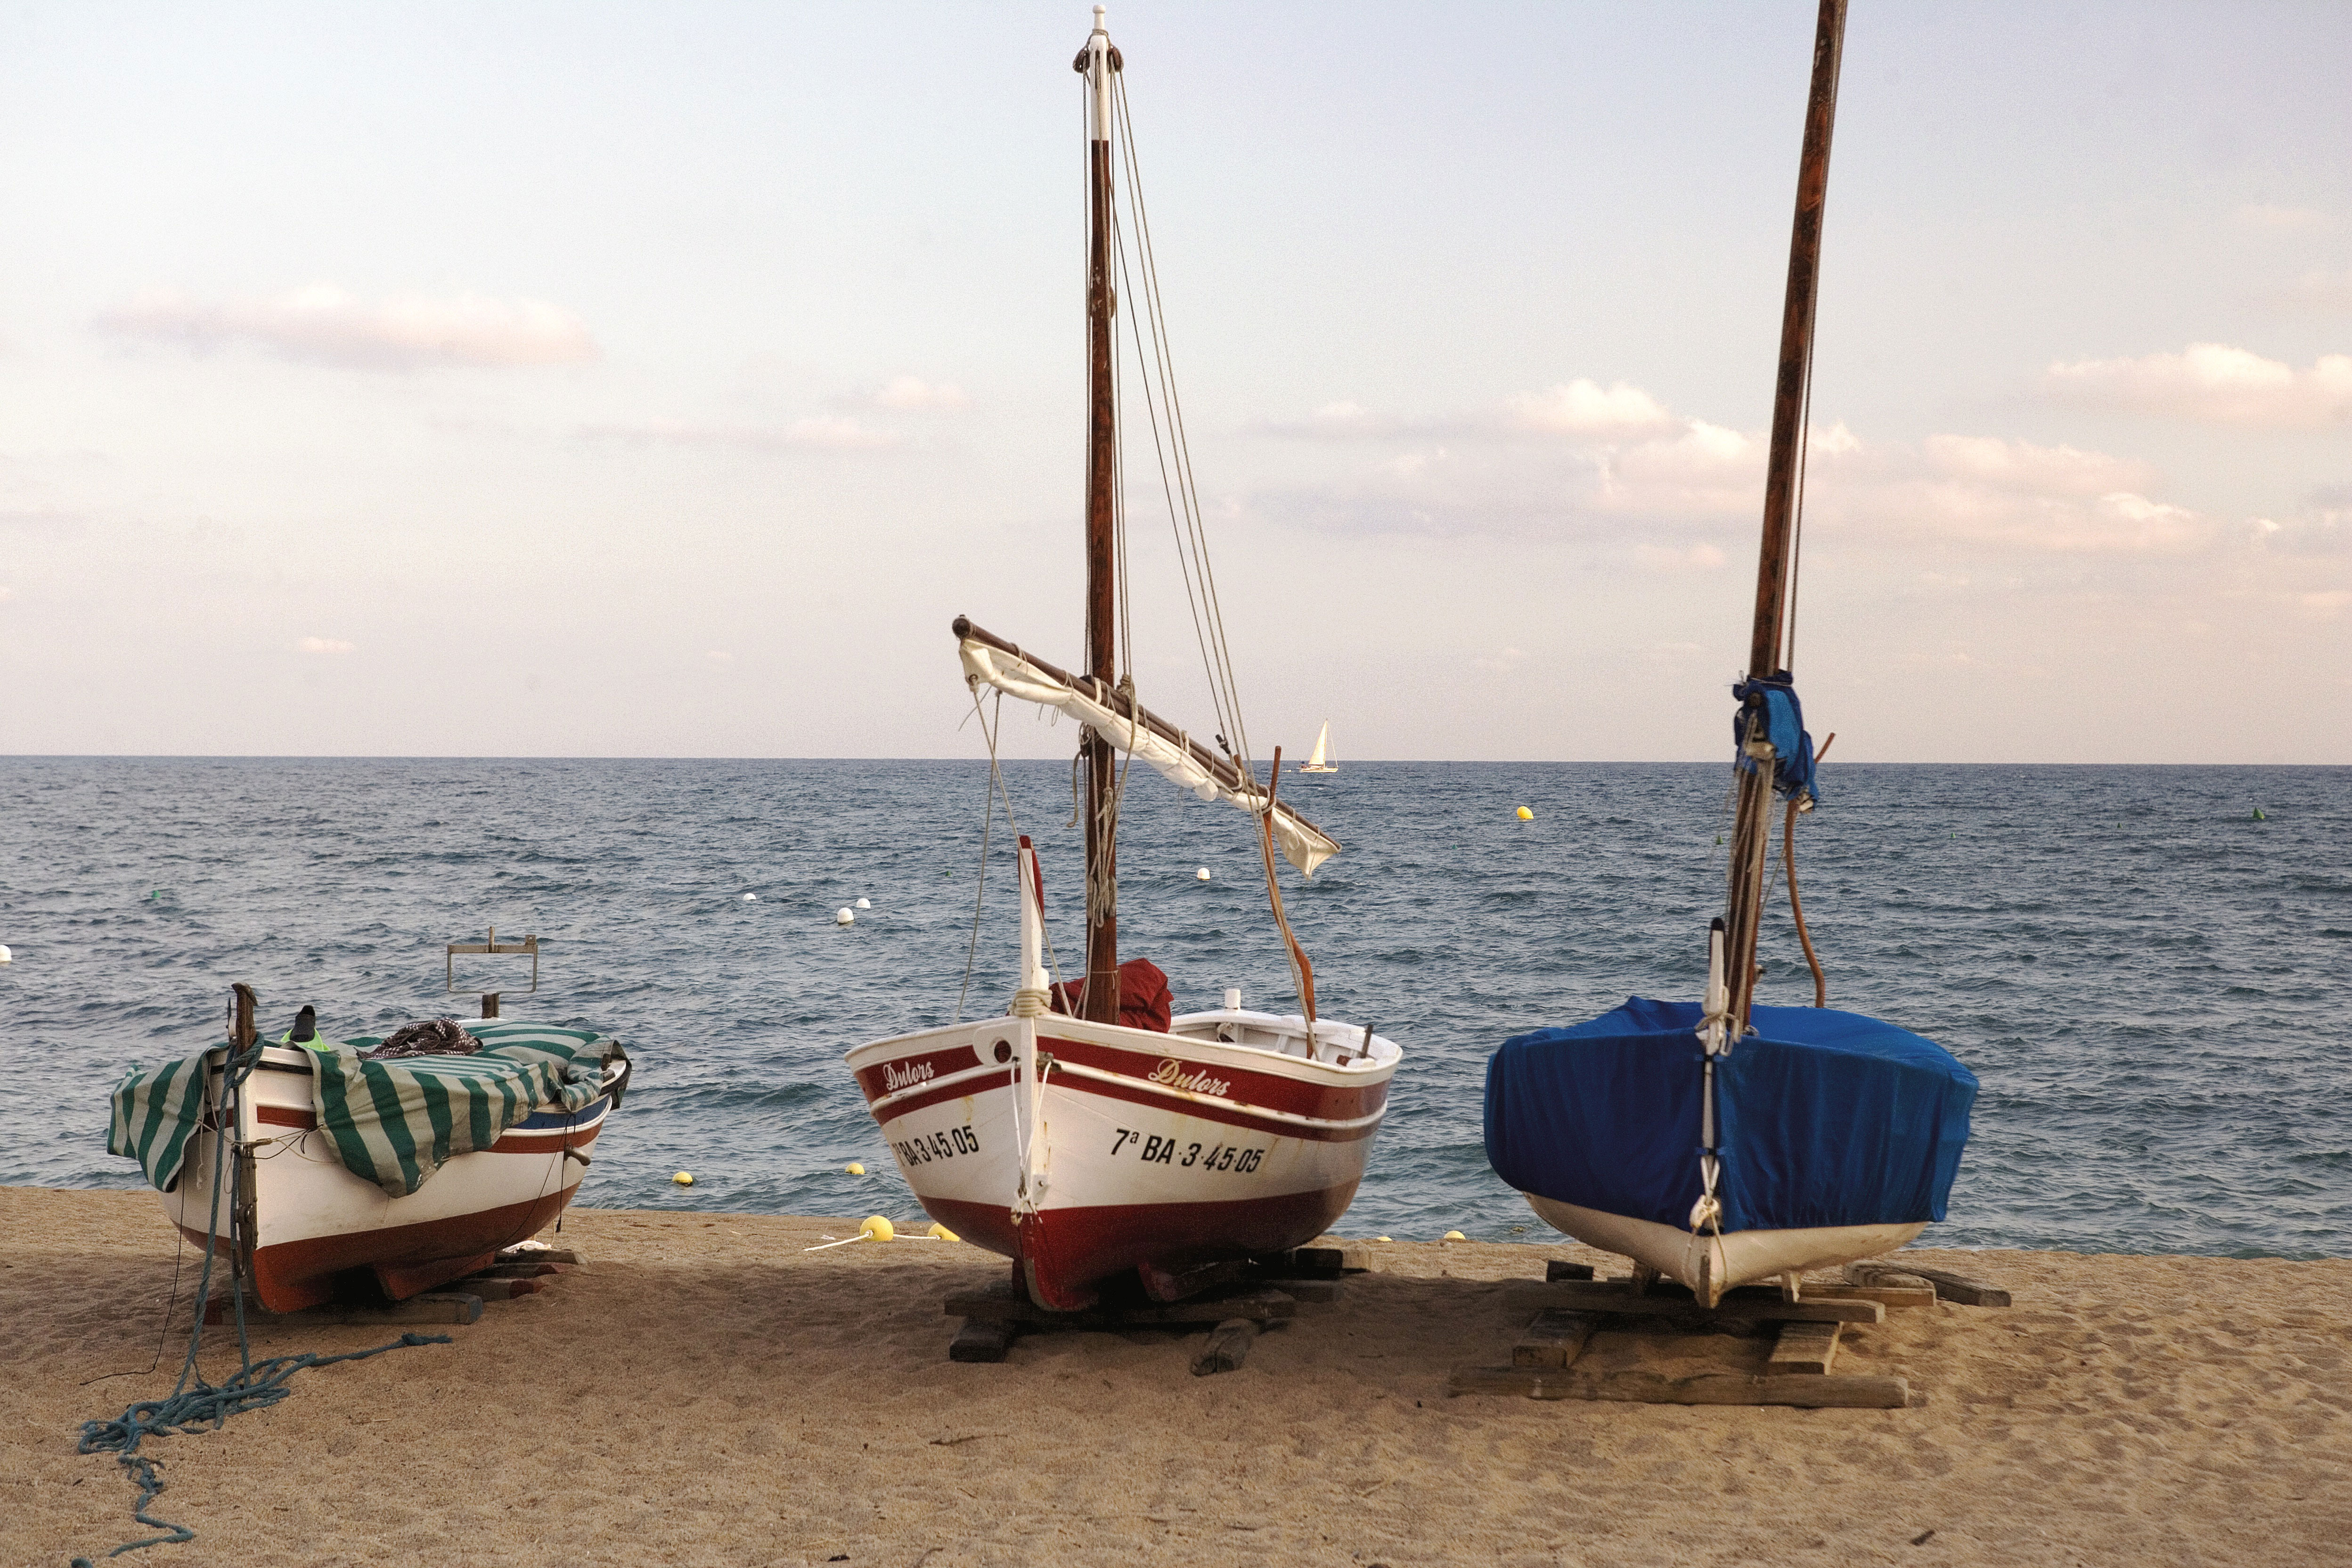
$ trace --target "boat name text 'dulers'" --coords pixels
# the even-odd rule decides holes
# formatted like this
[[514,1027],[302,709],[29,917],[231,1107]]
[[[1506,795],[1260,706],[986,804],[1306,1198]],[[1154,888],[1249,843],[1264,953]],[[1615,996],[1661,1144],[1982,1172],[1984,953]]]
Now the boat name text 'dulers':
[[898,1063],[885,1064],[886,1089],[892,1092],[928,1081],[936,1074],[933,1065],[927,1061],[915,1061],[902,1070]]
[[1150,1076],[1150,1081],[1188,1092],[1229,1098],[1230,1081],[1211,1077],[1204,1071],[1185,1072],[1187,1064],[1164,1058]]

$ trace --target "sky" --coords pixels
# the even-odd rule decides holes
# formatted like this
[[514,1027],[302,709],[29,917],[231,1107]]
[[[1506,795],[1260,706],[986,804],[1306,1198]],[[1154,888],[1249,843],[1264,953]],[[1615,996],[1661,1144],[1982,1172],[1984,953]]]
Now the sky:
[[[947,627],[959,613],[1062,664],[1079,663],[1084,416],[1080,5],[5,5],[0,19],[0,752],[201,754],[975,756],[980,744]],[[1713,5],[1122,4],[1113,6],[1173,353],[1241,695],[1256,750],[1304,750],[1327,718],[1339,758],[1698,760],[1720,757],[1748,624],[1813,6],[1800,0]],[[1827,208],[1795,668],[1812,724],[1851,762],[2352,763],[2352,8],[2337,4],[1853,4]],[[1132,669],[1147,706],[1206,729],[1211,707],[1147,437],[1129,441]],[[1065,755],[1071,731],[1010,722],[1010,753]]]

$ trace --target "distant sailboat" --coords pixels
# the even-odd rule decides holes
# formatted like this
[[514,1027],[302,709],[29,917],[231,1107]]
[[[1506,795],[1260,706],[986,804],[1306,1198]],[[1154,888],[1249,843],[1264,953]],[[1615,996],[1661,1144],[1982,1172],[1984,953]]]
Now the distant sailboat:
[[1325,773],[1338,772],[1337,765],[1327,761],[1329,734],[1329,722],[1327,719],[1322,725],[1309,759],[1296,770],[1300,773]]

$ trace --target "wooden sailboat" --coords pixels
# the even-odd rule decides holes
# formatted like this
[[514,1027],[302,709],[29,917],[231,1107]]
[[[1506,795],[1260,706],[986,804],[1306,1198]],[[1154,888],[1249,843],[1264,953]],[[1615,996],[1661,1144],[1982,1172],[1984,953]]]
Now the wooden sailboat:
[[1490,1162],[1547,1222],[1587,1243],[1633,1258],[1638,1278],[1668,1275],[1712,1306],[1729,1287],[1778,1275],[1793,1293],[1803,1270],[1889,1252],[1942,1216],[1965,1141],[1977,1083],[1967,1068],[1930,1041],[1881,1021],[1826,1009],[1818,976],[1813,1008],[1758,1005],[1756,956],[1775,795],[1786,804],[1783,845],[1815,800],[1814,753],[1784,657],[1823,205],[1846,0],[1822,0],[1792,239],[1747,679],[1734,689],[1738,802],[1725,910],[1709,933],[1709,982],[1702,1003],[1640,999],[1581,1026],[1536,1031],[1507,1041],[1489,1064],[1485,1137]]
[[[1222,1262],[1286,1250],[1318,1236],[1347,1208],[1362,1176],[1401,1052],[1368,1027],[1318,1017],[1311,965],[1281,919],[1276,855],[1308,875],[1340,846],[1276,797],[1280,754],[1261,784],[1232,706],[1218,704],[1234,748],[1213,750],[1139,705],[1118,658],[1118,463],[1112,277],[1123,239],[1113,201],[1115,91],[1123,65],[1097,5],[1095,27],[1075,65],[1085,75],[1087,104],[1089,434],[1087,495],[1087,668],[1070,673],[961,617],[952,625],[969,688],[1048,706],[1084,726],[1087,944],[1083,980],[1053,984],[1044,924],[1045,876],[1028,837],[1019,839],[1020,981],[1007,1015],[870,1043],[846,1058],[907,1180],[928,1212],[968,1240],[1010,1258],[1034,1301],[1051,1310],[1081,1310],[1122,1280],[1168,1300],[1202,1288]],[[1207,800],[1224,800],[1250,813],[1299,991],[1300,1012],[1284,1016],[1243,1009],[1230,990],[1224,1008],[1172,1016],[1165,977],[1146,961],[1118,962],[1115,835],[1125,770],[1122,752]],[[1126,290],[1158,332],[1158,306],[1146,251],[1143,288]],[[1202,569],[1201,614],[1214,621],[1213,578]],[[1204,639],[1214,690],[1234,690]]]
[[1297,772],[1308,773],[1330,773],[1339,771],[1336,765],[1328,762],[1328,753],[1329,736],[1329,722],[1327,719],[1322,724],[1309,759],[1298,767]]

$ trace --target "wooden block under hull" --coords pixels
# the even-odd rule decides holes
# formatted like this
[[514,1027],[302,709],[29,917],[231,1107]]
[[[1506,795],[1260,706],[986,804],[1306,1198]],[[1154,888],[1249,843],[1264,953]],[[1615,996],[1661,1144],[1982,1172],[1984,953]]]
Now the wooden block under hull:
[[1843,1324],[1797,1321],[1780,1324],[1776,1343],[1767,1361],[1767,1373],[1773,1374],[1798,1374],[1826,1375],[1832,1368],[1838,1348]]
[[1504,1394],[1535,1398],[1696,1405],[1781,1405],[1806,1408],[1902,1408],[1909,1403],[1908,1381],[1899,1376],[1765,1375],[1717,1373],[1676,1379],[1634,1370],[1596,1374],[1568,1368],[1458,1366],[1448,1381],[1448,1394]]
[[1005,1360],[1009,1350],[1019,1335],[1020,1325],[1013,1322],[983,1319],[969,1319],[962,1324],[950,1342],[949,1355],[950,1361],[971,1363],[998,1363]]
[[[1932,1306],[1937,1298],[1934,1289],[1925,1285],[1857,1284],[1807,1280],[1802,1283],[1801,1297],[1808,1300],[1874,1300],[1892,1309]],[[1779,1284],[1738,1286],[1723,1293],[1723,1301],[1768,1301],[1786,1299]],[[1650,1282],[1642,1293],[1647,1296],[1684,1301],[1696,1301],[1696,1294],[1685,1285],[1664,1279]],[[1629,1277],[1620,1276],[1601,1283],[1622,1287],[1633,1283]]]
[[1191,1371],[1196,1377],[1237,1370],[1243,1363],[1260,1330],[1260,1323],[1245,1318],[1235,1318],[1220,1322],[1209,1334],[1204,1348],[1192,1361]]
[[1537,1314],[1520,1342],[1513,1347],[1512,1365],[1517,1368],[1537,1367],[1564,1369],[1573,1363],[1600,1324],[1598,1313],[1548,1310]]
[[1630,1281],[1589,1282],[1561,1281],[1550,1287],[1550,1298],[1567,1308],[1696,1323],[1717,1321],[1782,1321],[1884,1322],[1886,1307],[1874,1300],[1810,1300],[1788,1303],[1774,1290],[1751,1295],[1732,1291],[1714,1309],[1702,1308],[1687,1290],[1659,1284],[1638,1295]]
[[1937,1298],[1963,1305],[2005,1309],[2012,1304],[2009,1291],[1949,1271],[1905,1263],[1864,1262],[1846,1265],[1848,1280],[1865,1285],[1894,1276],[1910,1276],[1929,1282]]
[[1066,1312],[1038,1307],[1024,1297],[1002,1289],[948,1296],[943,1310],[950,1316],[1068,1329],[1119,1329],[1134,1327],[1213,1326],[1230,1319],[1245,1319],[1264,1322],[1295,1317],[1298,1302],[1286,1292],[1257,1289],[1209,1300]]

